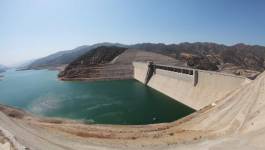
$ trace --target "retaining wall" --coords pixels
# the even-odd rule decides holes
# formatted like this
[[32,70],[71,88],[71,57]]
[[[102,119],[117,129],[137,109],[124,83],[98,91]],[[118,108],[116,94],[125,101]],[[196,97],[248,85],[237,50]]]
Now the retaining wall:
[[[156,68],[154,73],[147,85],[184,104],[196,110],[198,110],[210,104],[223,97],[232,91],[238,88],[244,84],[251,82],[249,79],[242,77],[221,73],[209,71],[198,70],[194,70],[195,74],[190,75],[190,74],[181,73],[162,69]],[[148,63],[142,62],[133,62],[134,70],[134,78],[140,82],[145,83],[146,76],[148,69]],[[198,83],[194,84],[195,80]]]

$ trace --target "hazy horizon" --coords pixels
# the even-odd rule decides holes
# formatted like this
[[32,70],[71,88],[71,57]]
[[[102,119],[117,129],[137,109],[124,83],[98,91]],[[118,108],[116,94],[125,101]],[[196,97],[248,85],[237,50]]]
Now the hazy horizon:
[[[243,44],[250,45],[254,46],[253,45],[253,44],[243,43],[241,42],[230,44],[219,43],[215,42],[207,41],[202,41],[204,42],[198,41],[190,42],[186,41],[186,42],[173,43],[169,43],[153,42],[147,42],[131,43],[127,43],[109,42],[101,42],[90,44],[85,44],[76,46],[68,49],[60,50],[55,50],[48,54],[37,57],[29,58],[15,62],[11,62],[6,64],[5,63],[1,63],[1,59],[0,61],[0,65],[3,65],[7,67],[12,67],[20,65],[24,63],[32,62],[33,61],[56,53],[59,52],[65,51],[72,50],[78,47],[83,46],[90,46],[96,44],[104,43],[121,44],[128,45],[141,44],[145,43],[160,44],[164,44],[168,45],[173,44],[190,43],[198,43],[196,42],[203,43],[213,43],[222,45],[231,46],[238,44]],[[265,45],[260,45],[258,46],[263,46]],[[254,44],[255,45],[259,45],[258,44]]]
[[53,53],[64,50],[70,50],[76,47],[84,45],[91,45],[96,43],[107,42],[127,44],[144,43],[154,43],[177,44],[183,42],[213,42],[221,44],[230,45],[241,43],[265,46],[265,11],[263,8],[265,2],[260,0],[234,2],[236,1],[222,0],[218,1],[204,0],[200,1],[194,0],[179,1],[175,0],[105,0],[71,0],[67,1],[59,0],[27,0],[23,1],[17,0],[12,1],[6,0],[0,0],[0,19],[1,23],[0,28],[0,64],[9,65],[46,56]]

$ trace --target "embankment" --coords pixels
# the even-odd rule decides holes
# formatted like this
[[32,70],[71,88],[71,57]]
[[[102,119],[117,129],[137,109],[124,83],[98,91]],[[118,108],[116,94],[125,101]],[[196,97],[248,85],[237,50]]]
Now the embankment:
[[134,49],[128,49],[112,47],[99,47],[99,48],[92,50],[85,55],[77,59],[66,67],[64,71],[60,72],[59,78],[63,80],[72,80],[92,81],[99,80],[111,80],[132,79],[133,77],[133,70],[132,61],[153,61],[157,63],[172,64],[177,64],[178,62],[176,59],[156,53],[150,52]]
[[[236,89],[249,82],[249,79],[243,77],[209,71],[198,70],[187,68],[171,66],[158,65],[155,69],[153,74],[147,84],[147,85],[151,87],[192,108],[198,110],[224,97]],[[133,62],[134,70],[134,78],[140,82],[145,83],[146,78],[148,70],[148,63],[142,62]]]
[[[159,150],[157,149],[206,150],[221,150],[225,149],[232,150],[258,150],[265,149],[264,139],[265,135],[265,73],[263,73],[253,81],[241,82],[236,80],[224,79],[225,75],[219,78],[212,78],[213,74],[205,74],[204,80],[209,82],[210,86],[215,87],[214,83],[218,82],[220,84],[225,81],[232,86],[230,82],[241,83],[242,86],[235,87],[229,92],[217,101],[211,100],[216,105],[210,105],[186,117],[171,123],[134,126],[108,125],[89,125],[76,122],[36,117],[16,109],[4,106],[0,106],[0,126],[11,133],[19,143],[31,149],[45,150],[49,149],[54,150],[72,150],[76,149],[81,150],[95,149],[99,150],[114,149],[138,150],[142,149]],[[198,72],[198,81],[196,85],[190,80],[191,86],[199,86],[201,80],[199,75],[203,73]],[[156,73],[150,80],[148,85],[150,85],[155,76],[159,74],[157,70]],[[187,89],[181,91],[188,94],[192,89]],[[164,86],[172,86],[169,82],[165,82]],[[188,71],[183,71],[186,73],[193,74]],[[205,90],[210,90],[206,86]],[[180,94],[180,90],[175,92]],[[170,79],[171,82],[176,79]]]

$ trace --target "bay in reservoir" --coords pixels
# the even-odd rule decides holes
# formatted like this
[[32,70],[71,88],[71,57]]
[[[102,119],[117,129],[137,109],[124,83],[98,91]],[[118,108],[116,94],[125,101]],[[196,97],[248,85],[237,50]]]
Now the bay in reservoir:
[[17,107],[41,116],[68,118],[91,123],[108,124],[127,124],[135,125],[168,122],[176,120],[192,113],[194,110],[162,94],[151,88],[150,88],[135,80],[103,81],[90,82],[68,81],[61,81],[57,79],[58,71],[40,70],[36,70],[20,71],[10,70],[2,74],[4,75],[4,79],[0,81],[0,104],[2,104]]

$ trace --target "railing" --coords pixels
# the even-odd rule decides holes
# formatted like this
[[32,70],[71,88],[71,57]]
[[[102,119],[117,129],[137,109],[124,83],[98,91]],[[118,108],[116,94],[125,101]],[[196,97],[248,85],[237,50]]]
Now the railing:
[[155,64],[152,62],[148,62],[148,68],[147,73],[145,77],[145,84],[147,85],[149,81],[155,73],[156,71],[156,69],[166,70],[167,71],[176,72],[184,75],[188,75],[189,77],[193,78],[193,85],[196,86],[198,82],[198,71],[196,70],[182,67],[168,66],[159,64]]
[[154,68],[157,69],[159,69],[171,71],[185,74],[190,75],[194,75],[194,70],[193,69],[189,69],[181,67],[169,66],[157,64],[154,64]]

